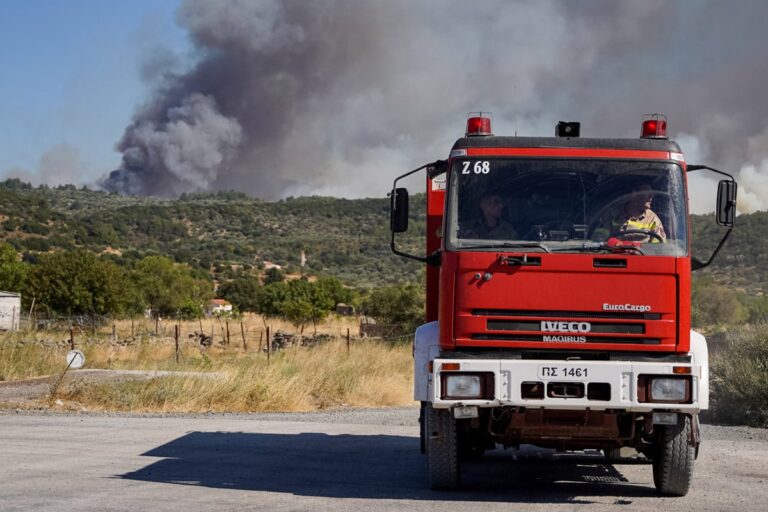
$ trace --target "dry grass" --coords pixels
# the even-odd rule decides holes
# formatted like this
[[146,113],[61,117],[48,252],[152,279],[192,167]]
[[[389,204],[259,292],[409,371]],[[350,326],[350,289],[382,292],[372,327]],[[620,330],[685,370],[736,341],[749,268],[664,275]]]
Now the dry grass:
[[6,334],[0,341],[0,382],[4,381],[21,380],[39,376],[46,376],[64,369],[64,358],[58,351],[36,343],[21,343],[19,336]]
[[184,369],[215,372],[216,376],[194,376],[162,377],[151,380],[115,383],[76,383],[65,388],[58,394],[60,398],[98,409],[128,411],[190,412],[221,411],[303,411],[340,406],[381,406],[406,405],[412,403],[411,348],[402,344],[394,346],[370,342],[356,342],[347,354],[345,344],[337,341],[310,348],[291,349],[275,354],[268,365],[264,354],[232,355],[188,359]]
[[[332,340],[313,347],[290,348],[273,354],[268,362],[266,352],[258,350],[260,335],[265,345],[264,324],[259,317],[249,317],[243,321],[249,351],[243,349],[239,320],[230,320],[230,344],[221,346],[227,327],[214,320],[215,344],[209,349],[202,348],[188,334],[201,330],[198,322],[181,323],[179,364],[175,360],[174,326],[168,322],[164,337],[161,323],[159,336],[154,335],[154,322],[133,322],[135,341],[126,345],[119,341],[130,337],[131,321],[116,323],[117,342],[113,341],[111,325],[90,333],[76,333],[76,346],[86,354],[87,368],[100,368],[207,372],[212,375],[160,377],[149,380],[115,381],[75,380],[59,389],[57,397],[70,405],[79,405],[89,409],[144,412],[267,411],[303,411],[342,406],[366,407],[408,405],[412,403],[412,360],[410,343],[396,344],[353,339],[347,352],[346,329],[356,332],[355,319],[340,319],[318,326],[318,332],[334,335]],[[19,344],[19,335],[7,335],[0,339],[0,379],[13,380],[57,373],[63,370],[68,333],[37,333],[26,335],[27,343]],[[271,330],[296,331],[292,326],[270,321]],[[203,327],[211,328],[209,319]],[[38,342],[28,342],[35,335]]]

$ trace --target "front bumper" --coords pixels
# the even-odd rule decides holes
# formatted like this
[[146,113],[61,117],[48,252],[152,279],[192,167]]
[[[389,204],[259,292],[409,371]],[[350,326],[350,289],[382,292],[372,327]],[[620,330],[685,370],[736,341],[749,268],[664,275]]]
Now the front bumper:
[[[433,360],[433,372],[429,376],[429,396],[434,408],[449,408],[457,406],[477,406],[483,408],[512,406],[517,407],[574,410],[599,410],[616,409],[633,412],[645,412],[657,410],[695,413],[708,407],[708,381],[701,366],[689,363],[645,361],[581,361],[481,359],[448,359],[438,358]],[[644,376],[662,376],[690,378],[690,395],[688,403],[654,402],[641,401],[638,391],[639,377]],[[443,372],[452,374],[461,373],[478,373],[492,376],[492,398],[482,399],[444,399],[441,376]],[[551,396],[546,391],[541,398],[527,398],[523,396],[523,384],[538,383],[548,389],[549,384],[581,385],[586,390],[592,382],[604,389],[608,385],[609,393],[601,395],[599,399],[589,398],[585,392],[583,397],[565,397]],[[555,372],[541,369],[544,367],[557,368]]]

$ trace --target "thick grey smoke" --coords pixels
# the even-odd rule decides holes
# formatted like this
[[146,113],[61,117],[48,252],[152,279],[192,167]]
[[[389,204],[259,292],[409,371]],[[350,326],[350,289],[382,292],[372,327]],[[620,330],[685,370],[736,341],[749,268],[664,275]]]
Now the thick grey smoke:
[[213,97],[195,93],[180,99],[180,105],[168,107],[161,119],[139,119],[130,128],[119,145],[123,153],[123,168],[112,173],[107,183],[109,187],[131,194],[145,194],[149,193],[176,194],[189,190],[205,190],[216,179],[218,170],[230,163],[241,140],[241,128],[237,120],[226,117],[219,112]]
[[748,209],[766,208],[768,196],[768,103],[761,98],[768,69],[768,37],[762,25],[768,14],[768,3],[740,2],[737,9],[729,2],[495,1],[318,0],[310,2],[298,0],[185,0],[178,11],[178,21],[188,32],[196,51],[195,65],[179,74],[154,66],[155,95],[138,111],[119,144],[125,162],[103,182],[107,189],[128,193],[171,195],[190,190],[237,189],[265,198],[314,193],[353,196],[381,196],[397,173],[446,155],[454,139],[462,135],[465,114],[474,110],[492,110],[497,134],[550,135],[557,120],[581,120],[583,136],[638,136],[642,113],[667,112],[673,135],[680,135],[683,148],[708,159],[706,163],[743,173]]

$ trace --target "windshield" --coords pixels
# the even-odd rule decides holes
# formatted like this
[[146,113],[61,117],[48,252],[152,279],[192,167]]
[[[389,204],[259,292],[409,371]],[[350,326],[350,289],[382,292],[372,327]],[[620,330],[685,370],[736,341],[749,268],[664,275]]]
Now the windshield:
[[682,169],[674,164],[640,161],[477,158],[455,160],[450,176],[447,233],[447,249],[452,250],[500,250],[547,252],[622,251],[634,254],[668,255],[681,256],[687,253],[687,235],[685,201]]

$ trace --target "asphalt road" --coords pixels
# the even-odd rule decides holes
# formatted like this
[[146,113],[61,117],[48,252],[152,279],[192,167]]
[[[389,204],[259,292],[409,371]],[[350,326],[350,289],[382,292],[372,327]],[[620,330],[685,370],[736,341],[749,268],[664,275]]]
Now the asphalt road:
[[0,412],[0,510],[5,511],[251,511],[327,510],[375,512],[385,510],[481,511],[638,510],[768,510],[768,430],[703,426],[704,442],[690,494],[683,498],[657,498],[653,487],[650,464],[608,464],[597,453],[561,454],[525,447],[521,451],[499,450],[489,453],[485,460],[464,466],[462,491],[439,493],[427,489],[425,460],[418,452],[416,409],[404,409],[288,415],[219,415],[207,417],[154,417]]

